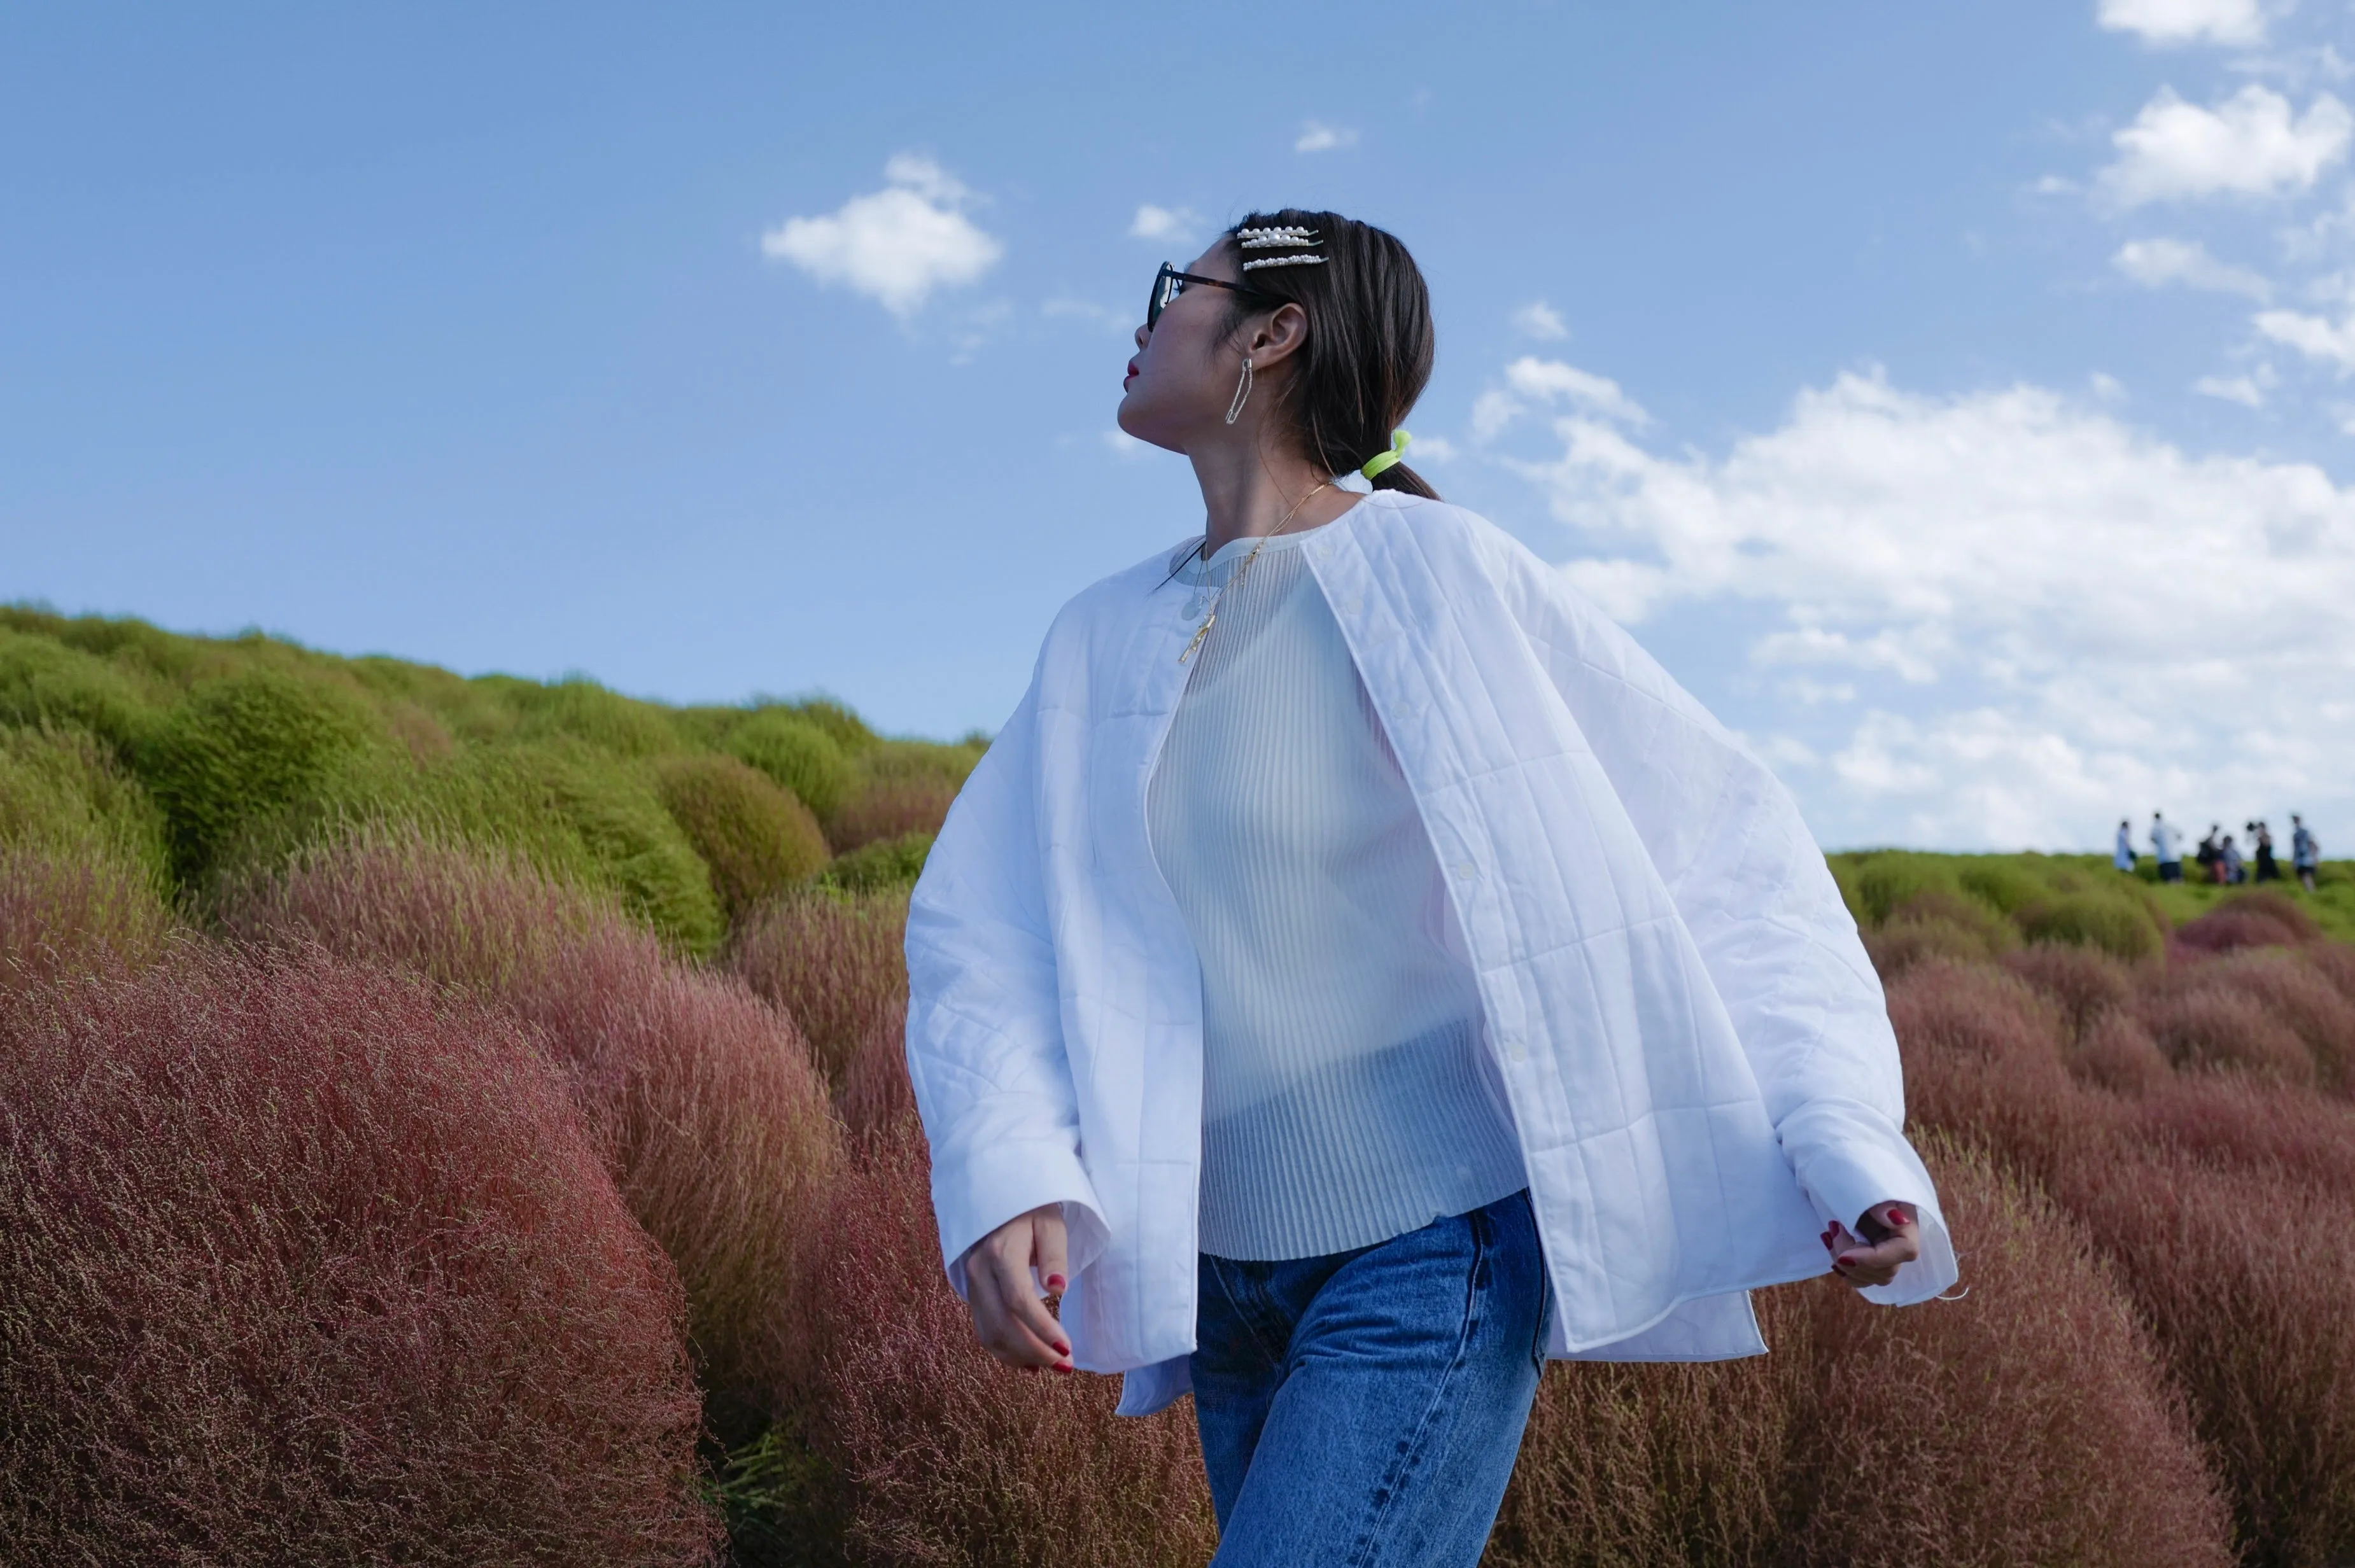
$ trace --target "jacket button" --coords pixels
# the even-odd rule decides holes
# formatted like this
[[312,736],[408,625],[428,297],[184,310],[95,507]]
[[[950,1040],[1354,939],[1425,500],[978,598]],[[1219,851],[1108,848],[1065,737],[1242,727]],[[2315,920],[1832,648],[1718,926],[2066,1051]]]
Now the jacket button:
[[1471,862],[1457,862],[1454,868],[1455,875],[1460,880],[1468,880],[1473,877],[1476,869]]
[[1526,1046],[1518,1035],[1508,1038],[1507,1046],[1507,1055],[1511,1061],[1518,1063],[1526,1061],[1528,1054]]

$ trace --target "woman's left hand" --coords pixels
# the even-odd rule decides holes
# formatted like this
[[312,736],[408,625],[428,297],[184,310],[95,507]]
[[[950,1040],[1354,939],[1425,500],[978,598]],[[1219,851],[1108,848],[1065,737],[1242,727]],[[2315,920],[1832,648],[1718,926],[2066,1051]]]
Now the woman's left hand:
[[1918,1258],[1921,1251],[1919,1227],[1912,1206],[1898,1201],[1874,1204],[1859,1220],[1860,1239],[1836,1220],[1823,1233],[1822,1239],[1832,1258],[1833,1271],[1857,1288],[1890,1285],[1902,1264]]

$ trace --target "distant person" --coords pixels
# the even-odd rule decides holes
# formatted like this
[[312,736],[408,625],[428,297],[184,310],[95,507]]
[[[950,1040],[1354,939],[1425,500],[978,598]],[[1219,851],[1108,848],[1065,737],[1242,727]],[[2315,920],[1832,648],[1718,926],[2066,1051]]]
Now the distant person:
[[2114,851],[2114,866],[2120,872],[2131,873],[2136,869],[2138,858],[2132,841],[2130,823],[2127,819],[2122,819],[2117,827]]
[[2247,880],[2244,858],[2232,835],[2227,833],[2222,837],[2217,852],[2217,876],[2220,883],[2237,885]]
[[[1471,1568],[1483,1555],[1546,1358],[1703,1360],[1763,1352],[1747,1291],[1828,1271],[1888,1304],[1930,1300],[1956,1278],[1933,1184],[1903,1133],[1898,1052],[1879,985],[1820,852],[1788,793],[1636,644],[1512,535],[1437,496],[1399,456],[1435,348],[1424,280],[1393,236],[1327,211],[1285,210],[1247,217],[1183,270],[1161,267],[1127,368],[1118,427],[1191,463],[1207,512],[1203,533],[1078,593],[1052,621],[1027,692],[965,785],[932,848],[909,910],[907,1046],[944,1263],[984,1348],[1016,1367],[1125,1373],[1121,1411],[1143,1415],[1190,1392],[1225,1567],[1359,1561],[1413,1568]],[[1856,1361],[1891,1422],[1930,1418],[1915,1373],[1901,1361]]]
[[2158,812],[2154,812],[2149,835],[2160,880],[2164,882],[2180,883],[2183,880],[2178,831]]
[[2318,845],[2315,836],[2297,814],[2293,814],[2293,865],[2301,886],[2309,892],[2314,891],[2318,863]]
[[2254,835],[2255,857],[2254,880],[2260,884],[2283,880],[2275,854],[2274,839],[2267,823],[2261,819],[2248,825],[2248,830]]
[[2200,868],[2203,880],[2212,883],[2221,883],[2222,880],[2221,848],[2219,841],[2221,824],[2211,824],[2211,828],[2198,845],[2195,851],[2195,863]]

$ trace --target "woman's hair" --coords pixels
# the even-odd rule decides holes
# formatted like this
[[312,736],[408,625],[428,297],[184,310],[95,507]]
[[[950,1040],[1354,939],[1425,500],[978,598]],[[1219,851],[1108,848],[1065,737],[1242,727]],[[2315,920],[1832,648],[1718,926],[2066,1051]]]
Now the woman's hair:
[[[1296,227],[1313,230],[1319,243],[1308,251],[1324,263],[1256,267],[1238,276],[1265,299],[1297,304],[1308,317],[1307,339],[1284,383],[1276,411],[1304,453],[1336,475],[1352,472],[1391,446],[1391,431],[1403,421],[1427,383],[1433,365],[1434,336],[1426,286],[1415,261],[1401,241],[1382,229],[1330,212],[1288,208],[1246,215],[1228,231],[1230,245],[1240,229]],[[1391,464],[1371,479],[1371,485],[1437,499],[1437,493],[1403,462]],[[1231,334],[1268,305],[1237,294],[1226,329]],[[1255,252],[1237,251],[1241,261],[1257,260]]]

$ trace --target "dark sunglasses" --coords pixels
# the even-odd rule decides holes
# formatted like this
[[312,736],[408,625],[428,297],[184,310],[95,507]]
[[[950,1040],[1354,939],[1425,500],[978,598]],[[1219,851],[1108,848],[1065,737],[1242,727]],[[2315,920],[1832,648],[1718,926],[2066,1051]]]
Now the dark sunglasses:
[[1187,286],[1198,284],[1225,289],[1256,301],[1270,304],[1278,303],[1270,296],[1242,284],[1178,271],[1165,261],[1156,275],[1149,300],[1145,324],[1148,331],[1154,327],[1164,309],[1182,293]]

